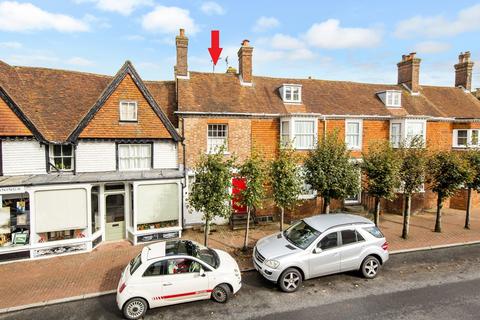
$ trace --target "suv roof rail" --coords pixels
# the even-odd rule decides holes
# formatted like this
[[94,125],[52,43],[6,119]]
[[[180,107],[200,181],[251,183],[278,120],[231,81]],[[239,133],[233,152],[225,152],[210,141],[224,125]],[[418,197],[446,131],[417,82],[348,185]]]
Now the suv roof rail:
[[[324,230],[323,232],[325,232],[329,230],[334,228],[348,226],[352,225],[356,225],[369,224],[368,222],[348,222],[350,223],[337,224],[339,225],[332,226]],[[373,222],[370,223],[373,224]]]

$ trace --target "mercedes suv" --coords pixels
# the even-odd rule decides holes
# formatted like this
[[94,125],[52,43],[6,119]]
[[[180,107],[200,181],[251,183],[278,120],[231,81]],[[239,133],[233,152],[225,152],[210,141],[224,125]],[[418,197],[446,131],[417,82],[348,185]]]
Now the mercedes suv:
[[294,292],[300,287],[303,280],[331,274],[355,270],[359,270],[364,277],[371,279],[377,275],[381,266],[389,259],[388,244],[382,232],[369,220],[363,217],[349,214],[330,214],[313,216],[299,221],[286,230],[263,238],[258,241],[253,252],[253,260],[255,268],[267,279],[278,284],[284,292]]

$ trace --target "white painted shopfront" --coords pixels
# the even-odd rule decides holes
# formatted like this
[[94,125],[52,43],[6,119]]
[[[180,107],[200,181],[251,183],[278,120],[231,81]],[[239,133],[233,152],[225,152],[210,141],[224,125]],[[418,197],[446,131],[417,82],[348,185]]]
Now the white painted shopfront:
[[[163,169],[161,173],[150,172],[142,175],[145,180],[138,179],[143,173],[134,172],[119,176],[125,180],[104,179],[108,181],[92,181],[92,174],[85,173],[75,176],[76,183],[55,184],[51,181],[44,185],[0,186],[0,243],[0,261],[14,260],[24,258],[37,258],[55,255],[89,251],[102,242],[126,239],[135,244],[180,236],[182,228],[182,178],[177,171],[169,176]],[[2,185],[9,182],[2,180]],[[154,176],[162,176],[158,180]]]

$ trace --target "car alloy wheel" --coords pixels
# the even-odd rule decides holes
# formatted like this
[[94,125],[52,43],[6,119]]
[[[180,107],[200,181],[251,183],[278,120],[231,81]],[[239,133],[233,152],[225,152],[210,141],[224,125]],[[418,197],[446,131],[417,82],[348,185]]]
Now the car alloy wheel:
[[230,291],[229,287],[224,284],[220,284],[213,289],[212,294],[212,299],[217,302],[220,303],[225,303],[228,301],[230,293]]
[[132,299],[126,303],[123,309],[124,315],[127,319],[134,320],[142,318],[145,314],[147,310],[147,304],[145,300],[140,298],[135,298],[133,299]]
[[295,269],[291,268],[292,269],[287,269],[282,275],[280,279],[280,286],[283,291],[288,292],[293,292],[297,290],[300,286],[302,282],[302,277],[299,271]]
[[375,278],[378,272],[380,267],[380,263],[378,259],[372,256],[368,256],[364,261],[362,265],[362,272],[365,278],[369,278],[370,279]]

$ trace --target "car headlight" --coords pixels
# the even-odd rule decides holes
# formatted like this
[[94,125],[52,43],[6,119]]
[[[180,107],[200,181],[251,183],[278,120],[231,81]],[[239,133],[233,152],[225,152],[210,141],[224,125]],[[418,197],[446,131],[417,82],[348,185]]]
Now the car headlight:
[[276,260],[266,260],[265,263],[265,265],[273,269],[276,269],[280,264],[280,262]]

